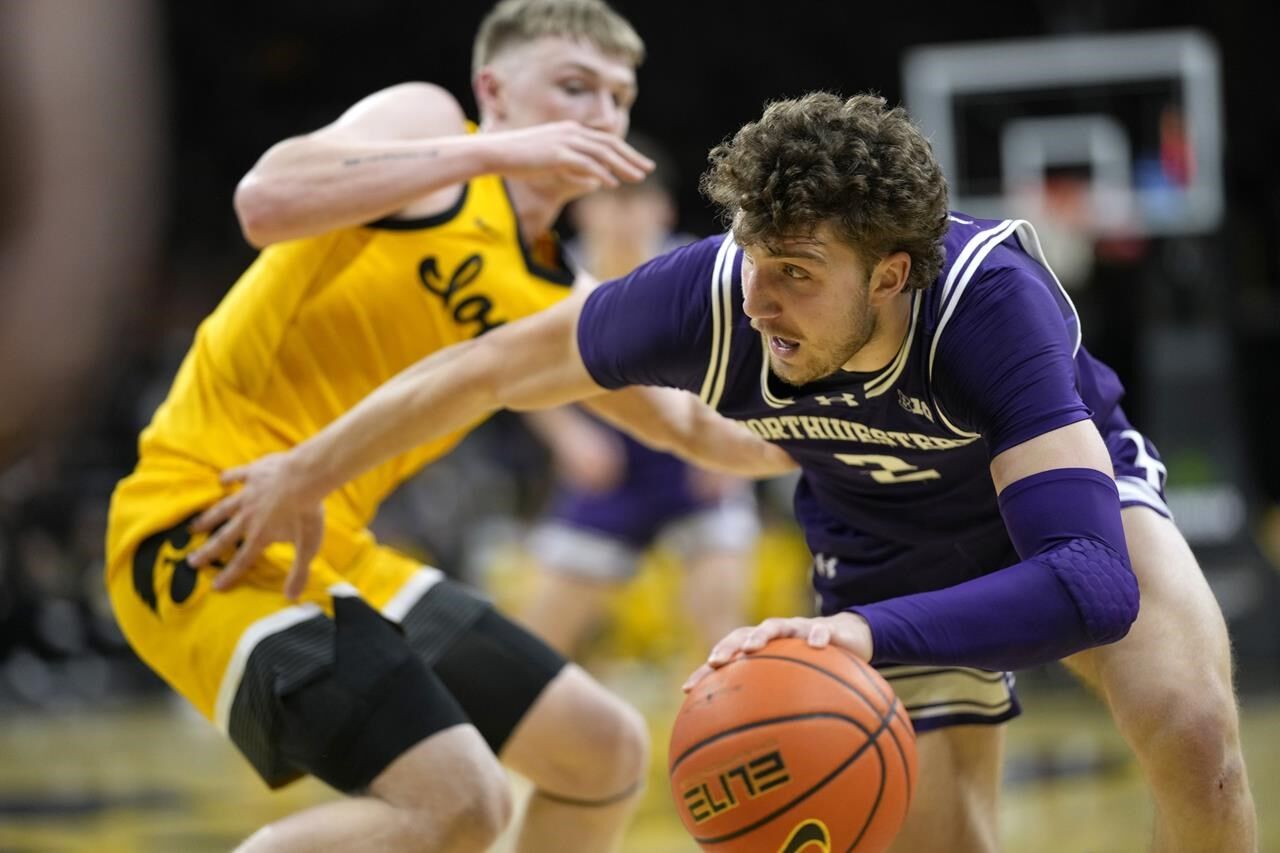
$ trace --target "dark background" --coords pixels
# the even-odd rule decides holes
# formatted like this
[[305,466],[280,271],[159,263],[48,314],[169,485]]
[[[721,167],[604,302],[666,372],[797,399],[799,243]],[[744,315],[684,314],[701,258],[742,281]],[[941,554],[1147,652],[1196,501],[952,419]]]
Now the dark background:
[[[918,45],[1020,37],[1194,27],[1216,40],[1223,65],[1226,217],[1216,234],[1151,241],[1140,257],[1101,260],[1079,300],[1088,347],[1115,367],[1131,393],[1127,407],[1136,424],[1163,448],[1175,482],[1227,482],[1247,500],[1247,523],[1233,539],[1196,548],[1230,619],[1242,658],[1242,681],[1274,685],[1280,678],[1280,636],[1269,617],[1280,577],[1280,454],[1276,441],[1280,404],[1275,375],[1280,363],[1280,187],[1275,158],[1280,146],[1280,101],[1274,96],[1274,34],[1244,2],[1195,3],[1118,0],[1065,3],[884,4],[817,2],[672,3],[617,0],[649,47],[632,124],[669,148],[679,174],[681,227],[697,234],[719,229],[695,185],[710,147],[759,114],[765,101],[821,88],[847,93],[874,89],[894,103],[902,98],[901,61],[905,51]],[[217,2],[155,4],[164,91],[160,142],[166,179],[155,201],[163,224],[161,244],[66,427],[45,436],[17,459],[0,459],[0,665],[25,649],[48,661],[92,654],[125,655],[101,598],[101,533],[110,489],[133,465],[136,436],[163,395],[196,326],[255,255],[240,235],[231,204],[235,184],[271,143],[325,125],[365,94],[404,80],[431,80],[454,92],[472,117],[476,117],[469,84],[472,38],[489,2],[449,5],[421,0],[291,0]],[[1215,341],[1212,358],[1185,372],[1169,354],[1188,353],[1187,340]],[[5,697],[7,670],[0,666],[0,701]]]

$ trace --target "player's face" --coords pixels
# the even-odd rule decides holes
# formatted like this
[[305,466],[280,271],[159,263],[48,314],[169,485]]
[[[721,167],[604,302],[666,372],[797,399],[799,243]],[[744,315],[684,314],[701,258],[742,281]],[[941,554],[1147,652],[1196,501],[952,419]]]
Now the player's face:
[[605,54],[589,42],[556,37],[545,37],[503,52],[488,69],[495,79],[486,105],[487,119],[494,129],[511,129],[564,120],[574,120],[590,127],[624,137],[629,126],[630,110],[637,93],[634,67],[627,60]]
[[753,328],[762,334],[773,373],[788,384],[799,385],[833,374],[852,359],[870,339],[875,329],[875,314],[869,305],[870,272],[852,247],[836,238],[829,225],[823,225],[812,236],[787,238],[769,246],[757,245],[745,247],[742,274],[745,313],[751,318]]

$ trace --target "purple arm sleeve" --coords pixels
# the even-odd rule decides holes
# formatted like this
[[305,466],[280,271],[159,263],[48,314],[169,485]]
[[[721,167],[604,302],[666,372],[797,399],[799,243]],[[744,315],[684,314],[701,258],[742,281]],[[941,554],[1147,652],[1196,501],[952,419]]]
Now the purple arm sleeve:
[[1002,515],[1022,562],[953,587],[849,608],[869,621],[874,641],[874,663],[961,665],[996,670],[1023,668],[1055,660],[1093,646],[1116,641],[1125,635],[1138,612],[1138,586],[1129,563],[1114,480],[1094,469],[1051,469],[1008,485],[999,497]]

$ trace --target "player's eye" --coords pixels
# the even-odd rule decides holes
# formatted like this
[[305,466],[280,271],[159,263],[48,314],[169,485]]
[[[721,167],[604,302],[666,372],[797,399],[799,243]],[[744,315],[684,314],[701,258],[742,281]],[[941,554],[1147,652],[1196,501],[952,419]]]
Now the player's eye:
[[807,272],[802,268],[789,264],[784,264],[782,267],[783,274],[792,279],[804,279],[809,277]]
[[589,88],[584,81],[578,80],[569,80],[561,83],[560,86],[563,91],[570,95],[576,95],[583,94],[589,91]]

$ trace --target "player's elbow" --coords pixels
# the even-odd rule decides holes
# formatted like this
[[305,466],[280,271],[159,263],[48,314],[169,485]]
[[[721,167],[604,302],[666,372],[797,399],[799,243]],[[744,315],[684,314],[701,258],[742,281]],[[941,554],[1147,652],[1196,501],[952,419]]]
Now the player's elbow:
[[1090,539],[1075,539],[1062,546],[1055,555],[1054,569],[1059,581],[1066,586],[1078,608],[1084,624],[1087,641],[1094,646],[1116,642],[1126,636],[1138,616],[1140,601],[1139,585],[1126,554],[1109,543]]
[[234,197],[234,207],[242,233],[247,242],[259,249],[278,241],[282,231],[281,224],[284,218],[283,206],[280,202],[279,194],[273,191],[269,183],[251,170],[238,184]]

